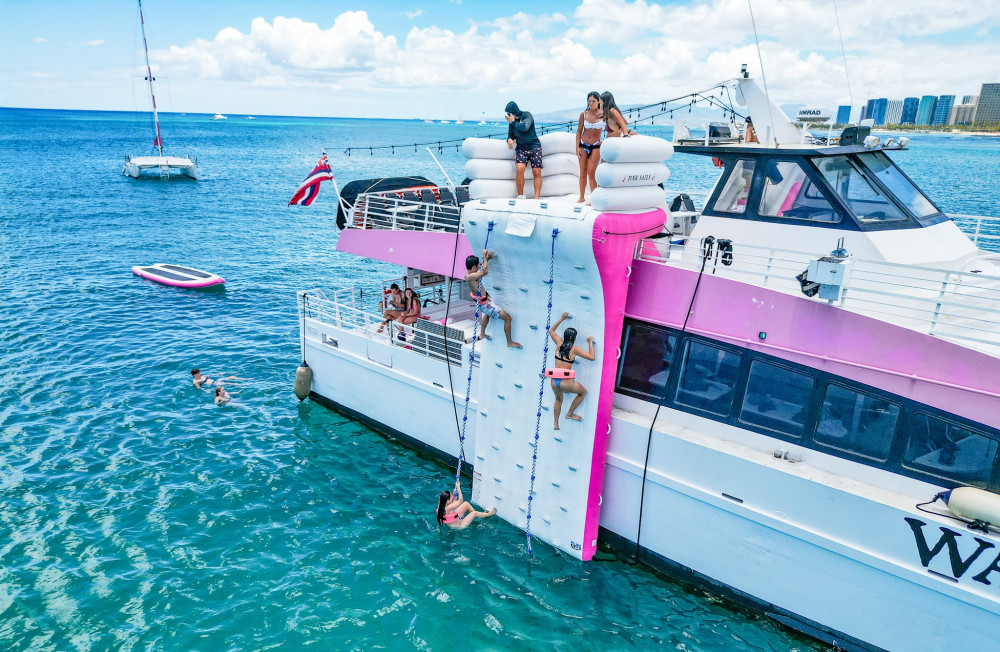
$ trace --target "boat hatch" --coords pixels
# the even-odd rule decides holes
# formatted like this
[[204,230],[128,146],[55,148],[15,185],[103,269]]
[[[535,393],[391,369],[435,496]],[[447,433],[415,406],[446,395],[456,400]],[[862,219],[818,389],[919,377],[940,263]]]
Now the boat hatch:
[[679,146],[677,151],[713,157],[723,168],[722,177],[705,206],[704,214],[751,220],[860,231],[890,230],[927,227],[948,219],[883,152],[854,147],[784,149],[739,147],[695,147]]

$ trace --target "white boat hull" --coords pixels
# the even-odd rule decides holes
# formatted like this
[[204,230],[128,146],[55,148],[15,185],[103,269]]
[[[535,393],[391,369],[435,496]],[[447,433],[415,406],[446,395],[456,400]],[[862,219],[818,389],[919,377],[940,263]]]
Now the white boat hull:
[[171,177],[184,176],[194,179],[198,179],[197,163],[186,157],[160,156],[141,156],[137,157],[131,157],[126,161],[122,173],[133,178],[151,177],[167,178]]

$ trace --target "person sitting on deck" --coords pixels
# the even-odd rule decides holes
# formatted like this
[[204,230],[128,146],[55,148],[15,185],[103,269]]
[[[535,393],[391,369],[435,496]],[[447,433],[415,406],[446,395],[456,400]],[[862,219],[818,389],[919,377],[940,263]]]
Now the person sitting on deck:
[[[406,325],[413,325],[421,316],[421,311],[422,305],[418,293],[411,288],[407,288],[404,293],[404,301],[405,311],[399,319],[399,324]],[[399,327],[400,332],[403,332],[403,328]]]
[[[552,325],[549,331],[549,335],[558,348],[555,354],[555,368],[571,370],[574,365],[578,356],[591,361],[595,360],[594,339],[591,335],[587,339],[589,350],[585,351],[574,345],[578,332],[572,327],[566,328],[561,338],[556,334],[556,330],[563,321],[571,318],[568,312],[564,312],[558,321]],[[554,422],[554,429],[559,431],[559,418],[565,393],[576,394],[566,415],[566,419],[579,421],[583,418],[575,413],[587,394],[587,390],[580,383],[573,379],[566,379],[552,378],[551,385],[556,397],[553,408]]]
[[454,492],[444,491],[440,494],[436,515],[439,525],[447,525],[454,529],[465,529],[475,520],[491,517],[497,512],[495,507],[486,512],[476,511],[469,502],[464,501],[461,490],[460,483],[456,482]]
[[528,163],[532,166],[534,193],[534,198],[539,200],[542,184],[542,178],[543,156],[541,143],[537,135],[533,118],[530,112],[520,110],[515,102],[511,101],[506,106],[506,119],[509,124],[508,131],[508,147],[515,150],[515,185],[518,198],[524,198],[524,173]]
[[398,319],[402,315],[405,310],[405,302],[402,293],[398,284],[394,282],[391,284],[389,293],[385,296],[384,315],[384,320],[381,324],[377,332],[381,333],[388,322]]
[[235,376],[228,376],[217,379],[212,379],[206,376],[202,375],[198,368],[195,368],[190,371],[193,377],[193,385],[200,389],[208,388],[214,385],[218,386],[224,381],[233,381],[244,380],[246,379]]
[[481,326],[479,339],[492,339],[485,335],[486,328],[491,316],[500,319],[504,322],[504,331],[507,341],[507,346],[511,348],[522,348],[521,344],[513,341],[511,336],[512,320],[511,316],[492,301],[482,279],[488,274],[489,261],[497,255],[484,249],[482,265],[480,268],[480,260],[476,255],[471,255],[466,258],[466,265],[467,271],[465,279],[468,283],[470,291],[474,298],[478,297],[479,304],[477,308],[478,312],[482,313]]

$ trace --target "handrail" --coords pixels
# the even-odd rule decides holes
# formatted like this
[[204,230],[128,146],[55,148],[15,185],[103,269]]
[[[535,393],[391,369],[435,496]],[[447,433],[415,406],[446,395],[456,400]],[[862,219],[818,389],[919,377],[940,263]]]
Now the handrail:
[[436,202],[404,199],[400,196],[401,191],[387,191],[383,192],[359,194],[347,223],[348,228],[419,231],[462,232],[459,204],[438,201],[439,195],[435,195]]
[[356,296],[353,288],[334,291],[334,299],[322,298],[311,291],[300,292],[298,304],[299,318],[314,319],[347,331],[361,331],[368,339],[381,340],[388,345],[405,348],[412,352],[441,360],[447,358],[451,364],[461,367],[465,358],[463,351],[465,344],[463,331],[420,319],[414,325],[404,327],[409,336],[403,341],[397,339],[397,327],[391,322],[381,334],[375,332],[382,321],[382,316],[336,299]]
[[[1000,276],[930,267],[851,258],[851,272],[838,301],[832,303],[842,308],[946,339],[989,346],[991,350],[1000,345]],[[795,276],[806,269],[809,261],[818,258],[818,253],[734,243],[732,265],[722,265],[713,257],[705,268],[705,273],[743,279],[773,290],[798,295],[801,286]],[[656,241],[644,240],[638,250],[638,260],[695,270],[702,268],[699,249],[688,246],[679,257],[669,251],[661,253]]]

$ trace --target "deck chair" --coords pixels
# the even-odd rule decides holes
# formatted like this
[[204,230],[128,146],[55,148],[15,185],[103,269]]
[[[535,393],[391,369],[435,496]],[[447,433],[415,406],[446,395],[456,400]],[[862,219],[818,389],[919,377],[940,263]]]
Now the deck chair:
[[468,187],[462,186],[458,186],[455,188],[455,192],[457,199],[459,205],[462,205],[470,201],[471,197],[470,198]]

